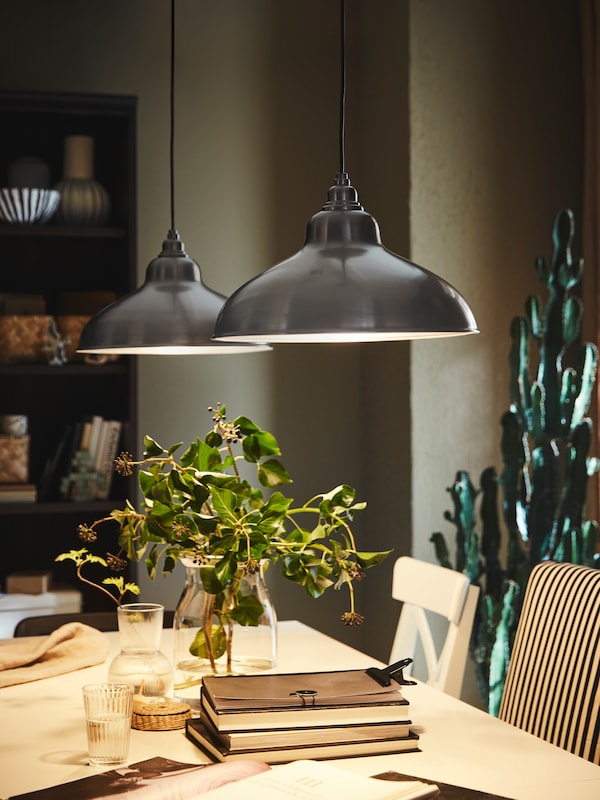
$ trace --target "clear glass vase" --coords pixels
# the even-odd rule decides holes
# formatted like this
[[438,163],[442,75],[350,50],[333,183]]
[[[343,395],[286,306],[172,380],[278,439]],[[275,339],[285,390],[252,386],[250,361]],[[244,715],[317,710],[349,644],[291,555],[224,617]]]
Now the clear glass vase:
[[[205,591],[201,577],[201,569],[213,569],[212,565],[201,565],[188,558],[182,558],[186,573],[185,586],[175,611],[174,622],[174,662],[175,666],[174,689],[175,698],[188,704],[193,708],[199,708],[200,686],[204,675],[234,674],[241,675],[265,671],[275,667],[277,652],[277,621],[276,614],[267,589],[262,564],[255,574],[247,574],[240,578],[240,590],[243,596],[253,596],[264,608],[257,625],[244,625],[231,621],[221,622],[218,608],[213,607],[216,599],[225,609],[229,601],[227,591],[219,599]],[[211,642],[207,648],[207,638]]]
[[173,682],[173,667],[171,661],[159,650],[163,626],[164,605],[150,603],[132,603],[119,606],[117,610],[119,634],[120,652],[113,660],[109,668],[108,678],[109,682],[133,684],[136,694],[159,698],[169,696]]

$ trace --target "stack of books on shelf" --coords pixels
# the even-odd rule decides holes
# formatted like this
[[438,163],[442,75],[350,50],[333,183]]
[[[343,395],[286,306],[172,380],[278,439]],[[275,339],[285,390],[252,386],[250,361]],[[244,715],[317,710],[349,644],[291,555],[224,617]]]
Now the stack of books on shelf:
[[106,419],[99,415],[95,415],[66,426],[53,454],[46,463],[39,488],[39,500],[55,500],[58,496],[66,500],[82,499],[82,481],[86,481],[86,499],[104,500],[109,497],[114,468],[114,461],[117,455],[122,431],[122,421]]
[[0,502],[36,502],[37,490],[35,484],[23,483],[17,483],[13,484],[0,484]]
[[412,722],[408,717],[408,702],[395,682],[384,688],[363,670],[241,676],[210,676],[203,679],[200,716],[187,720],[186,733],[189,739],[214,761],[255,758],[270,764],[284,763],[298,759],[314,760],[404,752],[418,750],[419,737],[411,728]]

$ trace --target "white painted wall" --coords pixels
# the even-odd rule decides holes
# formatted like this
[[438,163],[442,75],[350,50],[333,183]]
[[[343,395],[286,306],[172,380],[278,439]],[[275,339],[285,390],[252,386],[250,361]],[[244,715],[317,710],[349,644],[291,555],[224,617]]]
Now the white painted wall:
[[[443,530],[452,546],[456,529],[442,517],[452,506],[447,491],[458,469],[467,469],[477,487],[482,469],[494,464],[500,472],[500,417],[508,405],[509,322],[522,311],[528,293],[539,293],[546,300],[545,287],[538,281],[534,266],[536,256],[551,256],[551,229],[556,211],[567,206],[579,212],[581,177],[581,128],[577,45],[578,39],[575,4],[537,0],[514,4],[421,0],[410,3],[411,244],[414,261],[428,265],[451,282],[467,296],[482,331],[478,336],[438,342],[415,343],[412,348],[411,375],[413,554],[434,561],[430,533]],[[470,681],[466,695],[475,703],[480,699]]]

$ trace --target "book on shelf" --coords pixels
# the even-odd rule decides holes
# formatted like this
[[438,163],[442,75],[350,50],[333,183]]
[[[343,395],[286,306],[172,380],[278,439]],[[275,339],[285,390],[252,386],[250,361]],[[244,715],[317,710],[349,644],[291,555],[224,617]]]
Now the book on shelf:
[[95,470],[97,474],[95,495],[97,499],[107,499],[109,495],[114,471],[114,461],[118,453],[118,449],[121,436],[122,422],[117,420],[104,420],[95,461]]
[[77,449],[81,432],[81,423],[68,423],[63,429],[55,445],[54,451],[46,461],[38,486],[38,499],[41,502],[66,499],[61,484],[63,477],[68,474],[73,457]]
[[199,717],[186,720],[186,734],[189,739],[214,761],[226,761],[242,759],[255,758],[269,764],[286,763],[300,758],[316,760],[396,753],[418,750],[419,735],[409,730],[405,736],[398,738],[391,738],[385,735],[378,737],[375,729],[372,733],[373,738],[356,740],[323,742],[310,744],[298,742],[294,744],[280,745],[275,738],[262,745],[244,749],[237,747],[232,749],[223,744],[215,734],[214,729],[209,725],[205,725]]
[[440,793],[436,785],[416,779],[410,781],[394,782],[357,774],[343,768],[318,761],[308,759],[297,761],[274,767],[270,770],[261,772],[245,779],[242,784],[231,784],[220,787],[207,793],[207,800],[238,800],[242,797],[264,800],[281,800],[281,798],[293,798],[297,800],[329,800],[342,797],[346,800],[422,800],[435,797]]
[[91,417],[83,420],[80,439],[79,444],[79,449],[84,450],[89,450],[89,446],[92,424]]
[[23,483],[21,484],[0,484],[0,502],[35,502],[37,495],[37,488],[35,484]]
[[76,422],[67,424],[58,441],[54,452],[47,460],[43,470],[38,489],[38,500],[43,501],[50,501],[58,499],[73,500],[75,493],[75,475],[81,468],[76,461],[86,452],[89,457],[89,469],[94,475],[93,499],[105,500],[109,497],[114,471],[114,461],[118,453],[122,427],[122,421],[106,419],[99,415],[95,415]]
[[70,432],[70,436],[67,448],[64,455],[64,460],[61,460],[57,466],[58,473],[57,478],[58,479],[59,491],[63,499],[68,500],[73,500],[73,486],[72,481],[68,480],[74,463],[75,457],[80,448],[81,435],[84,425],[84,421],[78,421],[66,427]]
[[218,743],[232,751],[259,749],[272,746],[297,746],[321,744],[331,744],[339,742],[357,742],[379,738],[404,738],[408,736],[412,722],[408,719],[380,723],[323,725],[317,726],[303,726],[233,731],[218,731],[201,708],[200,720]]
[[[96,454],[104,420],[101,415],[93,415],[89,421],[91,425],[89,432],[89,437],[87,443],[87,447],[92,463],[95,464]],[[81,445],[81,440],[78,449],[84,449]]]
[[406,718],[409,703],[396,684],[384,688],[369,676],[365,670],[348,670],[307,673],[269,674],[241,676],[208,676],[204,678],[201,693],[201,706],[214,727],[221,731],[243,730],[273,727],[313,726],[390,721]]

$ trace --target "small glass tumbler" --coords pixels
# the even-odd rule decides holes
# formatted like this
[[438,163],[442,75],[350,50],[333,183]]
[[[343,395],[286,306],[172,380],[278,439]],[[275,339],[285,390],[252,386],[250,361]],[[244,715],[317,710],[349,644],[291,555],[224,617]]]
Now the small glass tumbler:
[[134,688],[128,684],[102,683],[86,685],[82,687],[87,728],[89,759],[90,765],[114,765],[124,763],[128,758]]

